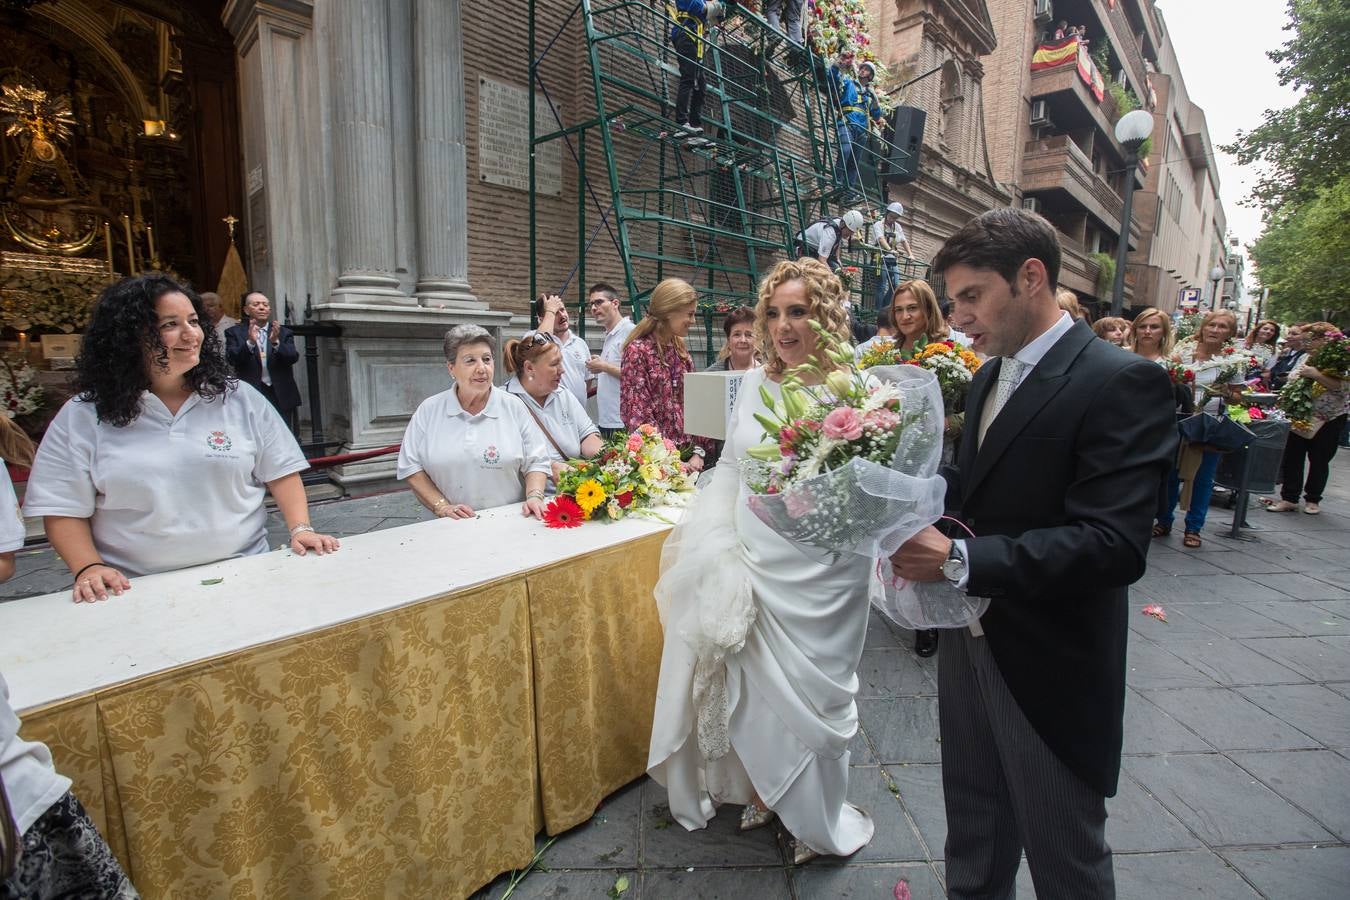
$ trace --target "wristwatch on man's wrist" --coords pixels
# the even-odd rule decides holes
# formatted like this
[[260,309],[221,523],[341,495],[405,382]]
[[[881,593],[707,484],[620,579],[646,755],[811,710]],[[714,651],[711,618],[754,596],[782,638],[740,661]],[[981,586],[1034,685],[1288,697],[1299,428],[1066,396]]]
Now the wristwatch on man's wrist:
[[966,577],[967,571],[967,562],[957,542],[953,541],[948,555],[941,567],[942,575],[953,584],[959,584],[962,579]]

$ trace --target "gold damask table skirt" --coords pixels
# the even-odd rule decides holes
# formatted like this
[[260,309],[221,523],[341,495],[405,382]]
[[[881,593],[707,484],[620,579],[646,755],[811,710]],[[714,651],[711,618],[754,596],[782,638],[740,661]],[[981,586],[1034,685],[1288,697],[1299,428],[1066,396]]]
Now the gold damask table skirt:
[[590,555],[331,628],[162,672],[147,678],[24,712],[23,736],[45,742],[135,884],[147,898],[436,898],[466,895],[504,871],[527,864],[541,826],[553,835],[588,819],[602,798],[644,772],[661,648],[661,630],[652,596],[664,534],[655,534]]

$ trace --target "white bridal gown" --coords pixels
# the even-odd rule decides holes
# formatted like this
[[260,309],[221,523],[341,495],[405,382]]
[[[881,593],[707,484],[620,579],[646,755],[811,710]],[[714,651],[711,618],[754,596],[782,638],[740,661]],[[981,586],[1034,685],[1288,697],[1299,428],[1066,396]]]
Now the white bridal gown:
[[[870,561],[853,554],[832,565],[816,562],[761,522],[749,509],[736,465],[764,435],[752,413],[766,411],[758,390],[763,384],[777,401],[782,391],[757,368],[744,376],[730,434],[712,479],[666,544],[657,594],[666,633],[647,771],[667,788],[672,817],[687,829],[704,828],[720,802],[746,804],[756,793],[795,837],[820,852],[847,856],[869,843],[875,826],[866,813],[845,802],[850,758],[847,746],[859,726],[855,695],[869,612],[867,589]],[[699,711],[694,701],[695,673],[700,654],[688,636],[736,630],[738,619],[743,630],[744,646],[726,650],[725,663],[726,716],[713,718],[727,725],[724,739],[715,725],[710,728],[729,750],[712,760],[700,750]],[[738,587],[748,587],[740,612],[734,599]]]

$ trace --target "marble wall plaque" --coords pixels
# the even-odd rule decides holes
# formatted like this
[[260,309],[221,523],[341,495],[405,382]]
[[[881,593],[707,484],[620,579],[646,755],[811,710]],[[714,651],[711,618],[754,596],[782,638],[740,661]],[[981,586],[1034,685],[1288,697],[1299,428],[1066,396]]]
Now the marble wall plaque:
[[[479,167],[480,181],[524,191],[529,190],[529,91],[523,87],[480,76],[478,97]],[[536,149],[536,192],[543,195],[562,196],[561,142],[553,141]],[[558,130],[558,124],[546,100],[537,94],[535,101],[536,134],[545,134]]]

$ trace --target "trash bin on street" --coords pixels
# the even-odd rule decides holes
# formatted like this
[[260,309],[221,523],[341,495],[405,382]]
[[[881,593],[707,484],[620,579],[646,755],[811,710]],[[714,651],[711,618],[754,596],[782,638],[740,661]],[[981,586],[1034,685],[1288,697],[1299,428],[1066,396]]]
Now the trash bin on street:
[[[1246,426],[1256,437],[1247,448],[1226,454],[1221,458],[1215,477],[1215,485],[1235,491],[1245,489],[1249,493],[1272,493],[1280,476],[1283,452],[1290,428],[1287,420],[1265,419],[1253,421]],[[1242,483],[1244,468],[1246,472],[1246,483]]]

